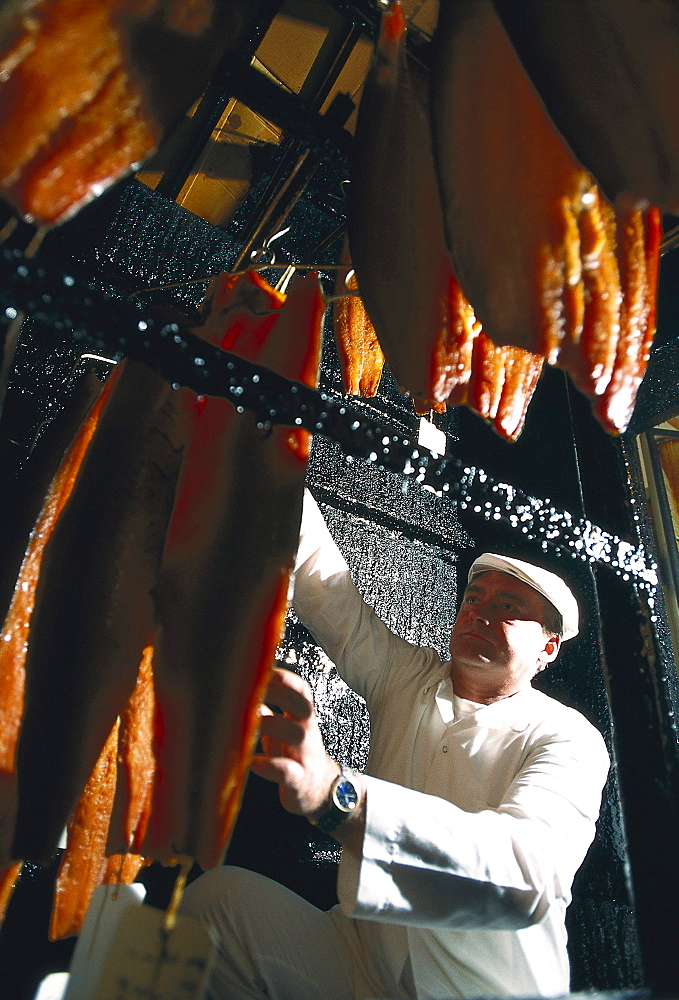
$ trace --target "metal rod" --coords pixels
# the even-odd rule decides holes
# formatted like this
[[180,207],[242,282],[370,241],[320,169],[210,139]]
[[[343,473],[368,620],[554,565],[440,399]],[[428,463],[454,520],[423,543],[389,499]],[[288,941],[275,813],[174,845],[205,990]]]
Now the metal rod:
[[652,595],[658,586],[657,568],[641,545],[635,546],[589,521],[552,507],[549,501],[531,497],[512,485],[495,482],[484,470],[474,466],[464,467],[458,459],[434,456],[419,446],[413,436],[396,433],[383,416],[373,416],[339,396],[311,389],[209,344],[188,328],[146,317],[132,306],[94,292],[71,275],[40,265],[4,248],[0,250],[0,311],[19,310],[54,327],[60,337],[66,331],[86,350],[96,349],[109,356],[126,356],[146,363],[170,382],[188,386],[200,394],[220,396],[232,402],[239,411],[252,410],[263,434],[277,424],[299,427],[337,442],[351,461],[354,456],[381,469],[399,474],[405,482],[428,487],[458,504],[461,509],[490,521],[500,521],[521,533],[527,541],[557,555],[603,565]]
[[187,122],[185,134],[180,146],[156,187],[157,192],[172,200],[176,199],[190,174],[195,163],[217,125],[232,94],[232,80],[238,61],[248,62],[254,54],[280,7],[283,0],[251,0],[247,17],[241,30],[220,61],[191,119]]
[[[250,225],[246,232],[241,250],[234,264],[236,270],[246,264],[253,249],[263,244],[268,235],[282,226],[294,206],[300,198],[321,162],[320,154],[312,150],[301,140],[291,138],[273,175],[251,214]],[[337,121],[346,119],[353,109],[353,103],[338,94],[323,119]]]
[[655,427],[653,429],[653,433],[654,437],[658,440],[663,439],[679,439],[679,431]]
[[[679,554],[676,541],[675,531],[662,463],[657,443],[656,432],[653,430],[646,433],[648,451],[656,489],[658,505],[666,545],[665,545],[669,571],[675,594],[679,594]],[[679,434],[668,436],[679,437]],[[665,436],[664,430],[660,435]]]
[[[294,135],[289,135],[287,147],[274,174],[254,209],[235,268],[243,267],[254,247],[262,243],[272,230],[281,226],[305,189],[318,166],[319,157],[311,152],[307,142],[296,130]],[[300,93],[300,101],[307,102],[312,113],[318,113],[331,91],[362,33],[359,27],[350,24],[345,26],[337,36],[329,36],[320,51]],[[317,119],[326,131],[328,125],[339,130],[353,111],[354,106],[350,99],[337,96],[324,117]],[[261,102],[255,96],[262,81],[257,80],[258,86],[250,89],[251,97],[247,98],[248,88],[245,82],[242,99],[254,101],[260,111],[264,111]],[[285,122],[280,117],[273,120],[285,129]]]
[[310,102],[311,106],[319,112],[336,83],[351,54],[363,33],[359,26],[344,23],[339,32],[329,32],[300,90],[300,97]]

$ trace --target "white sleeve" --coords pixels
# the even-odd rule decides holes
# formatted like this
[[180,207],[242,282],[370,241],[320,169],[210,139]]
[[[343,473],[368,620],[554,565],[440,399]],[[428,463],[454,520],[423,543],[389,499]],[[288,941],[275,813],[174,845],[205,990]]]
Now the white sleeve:
[[592,841],[609,764],[608,755],[601,735],[583,719],[584,726],[573,736],[536,743],[498,808],[469,813],[444,799],[367,776],[367,808],[366,828],[361,859],[344,852],[338,889],[342,909],[347,916],[390,923],[432,928],[516,930],[540,922],[556,899],[568,906],[572,881]]
[[353,582],[346,562],[329,532],[322,515],[310,492],[305,490],[300,538],[295,569],[293,605],[299,617],[336,666],[343,679],[358,693],[369,699],[382,683],[397,651],[415,648],[392,633],[360,595]]

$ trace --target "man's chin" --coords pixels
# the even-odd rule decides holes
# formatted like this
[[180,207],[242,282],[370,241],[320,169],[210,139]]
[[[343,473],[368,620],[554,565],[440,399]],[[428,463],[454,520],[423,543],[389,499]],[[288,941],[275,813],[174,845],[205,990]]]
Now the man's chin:
[[482,666],[487,665],[492,661],[492,649],[491,644],[487,640],[464,636],[450,643],[449,650],[450,656],[452,661]]

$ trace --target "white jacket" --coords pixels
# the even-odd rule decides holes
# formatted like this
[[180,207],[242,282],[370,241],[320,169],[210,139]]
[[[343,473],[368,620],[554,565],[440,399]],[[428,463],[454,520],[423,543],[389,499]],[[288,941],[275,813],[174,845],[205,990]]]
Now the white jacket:
[[572,882],[592,840],[609,762],[604,740],[582,715],[532,688],[487,706],[461,700],[453,693],[449,666],[434,649],[416,647],[394,635],[362,600],[312,498],[307,494],[297,563],[294,604],[297,612],[351,687],[366,699],[371,719],[371,745],[366,771],[367,819],[361,861],[344,851],[337,886],[341,906],[332,917],[352,946],[360,969],[356,996],[406,996],[434,998],[494,996],[561,996],[570,990],[564,919]]

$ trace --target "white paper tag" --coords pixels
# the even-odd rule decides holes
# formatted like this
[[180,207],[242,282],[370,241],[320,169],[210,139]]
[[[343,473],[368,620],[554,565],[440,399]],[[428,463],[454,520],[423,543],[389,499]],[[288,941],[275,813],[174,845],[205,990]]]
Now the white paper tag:
[[93,894],[82,929],[79,935],[70,965],[70,975],[64,1000],[81,1000],[88,997],[99,978],[107,953],[108,947],[119,925],[125,918],[128,910],[140,907],[146,894],[145,887],[137,882],[130,885],[120,885],[106,884],[98,887]]
[[164,931],[165,912],[144,905],[137,908],[131,908],[120,923],[110,944],[99,981],[88,1000],[202,1000],[215,949],[207,930],[198,920],[179,914],[172,930],[168,933]]

